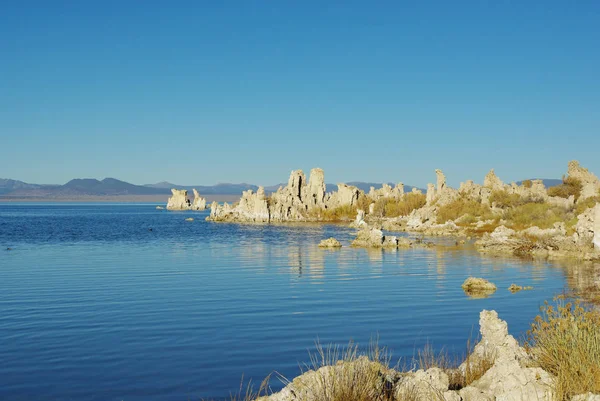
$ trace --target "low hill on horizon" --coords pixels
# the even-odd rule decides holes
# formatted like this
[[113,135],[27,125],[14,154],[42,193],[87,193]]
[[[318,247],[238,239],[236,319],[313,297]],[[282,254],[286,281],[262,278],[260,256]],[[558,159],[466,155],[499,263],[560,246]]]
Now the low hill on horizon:
[[[40,184],[34,184],[12,179],[0,179],[0,199],[12,199],[16,198],[31,199],[77,199],[82,197],[121,196],[143,196],[152,195],[157,196],[164,195],[166,199],[171,193],[171,188],[186,189],[191,193],[194,188],[202,195],[240,195],[244,191],[251,189],[256,192],[258,185],[243,183],[236,184],[228,183],[220,183],[212,186],[200,185],[179,185],[164,181],[155,184],[137,185],[113,178],[105,178],[101,180],[90,178],[76,178],[62,185]],[[381,188],[383,183],[353,181],[346,184],[355,186],[367,193],[370,191],[370,187]],[[542,179],[546,188],[560,184],[563,180],[557,179]],[[286,184],[282,183],[277,185],[265,186],[265,192],[272,193]],[[327,193],[337,190],[337,184],[326,184]],[[405,192],[410,192],[414,186],[405,185]],[[394,188],[394,183],[387,183]],[[519,186],[523,181],[518,181]]]

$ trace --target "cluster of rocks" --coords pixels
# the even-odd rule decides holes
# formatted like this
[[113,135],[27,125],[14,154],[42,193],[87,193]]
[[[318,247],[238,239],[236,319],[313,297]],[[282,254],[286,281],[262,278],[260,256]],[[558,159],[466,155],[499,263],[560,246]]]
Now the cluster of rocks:
[[[333,390],[334,383],[340,383],[339,377],[346,371],[359,372],[375,372],[378,382],[373,386],[377,391],[386,392],[391,399],[400,400],[409,399],[419,401],[441,400],[446,401],[552,401],[554,396],[552,388],[553,378],[549,373],[538,367],[534,367],[530,357],[513,336],[508,333],[508,324],[500,319],[495,311],[482,310],[479,321],[481,340],[474,348],[468,359],[456,369],[441,369],[436,367],[425,370],[399,372],[364,357],[348,362],[339,362],[335,365],[322,367],[317,370],[311,370],[294,379],[280,392],[260,398],[261,401],[315,401],[318,394]],[[479,378],[459,389],[450,389],[451,385],[449,375],[464,375],[471,366],[490,366]],[[598,399],[599,395],[587,394],[574,398],[580,401],[590,401]]]
[[475,244],[480,252],[492,254],[511,254],[519,256],[532,255],[530,256],[558,258],[568,256],[578,256],[582,259],[589,260],[600,260],[600,202],[593,207],[588,209],[577,217],[577,221],[572,234],[569,236],[564,222],[556,222],[552,228],[544,229],[534,226],[518,232],[502,225],[496,228],[493,232],[484,234]]
[[268,198],[262,186],[255,192],[251,190],[243,192],[242,197],[237,205],[232,206],[227,203],[220,205],[216,202],[212,202],[210,215],[206,220],[215,221],[258,222],[266,223],[271,222],[316,221],[321,220],[320,213],[328,209],[332,210],[342,206],[355,206],[359,197],[365,193],[356,187],[341,183],[336,191],[327,194],[323,169],[315,168],[310,171],[308,182],[302,170],[291,171],[287,186],[281,187]]
[[169,210],[190,210],[201,211],[206,209],[206,199],[200,196],[200,195],[196,189],[193,189],[194,197],[193,203],[188,197],[188,191],[186,190],[171,189],[172,195],[168,200],[166,208]]
[[[360,230],[353,246],[389,248],[408,245],[405,240],[392,236],[386,236],[378,230],[373,231],[372,225],[390,231],[409,231],[438,236],[457,235],[468,237],[471,232],[495,231],[484,235],[476,244],[480,252],[511,253],[518,255],[559,256],[576,254],[586,259],[600,259],[600,207],[591,208],[579,215],[575,232],[568,235],[565,223],[558,223],[550,229],[531,227],[518,232],[505,226],[510,223],[502,220],[505,206],[495,201],[494,193],[501,192],[525,202],[545,203],[563,208],[571,214],[576,204],[574,195],[568,198],[549,196],[542,180],[530,180],[519,185],[515,183],[505,184],[492,169],[485,177],[481,186],[470,180],[462,183],[458,189],[448,187],[445,175],[442,170],[435,170],[437,183],[428,185],[425,205],[412,211],[409,215],[395,218],[382,218],[374,215],[375,202],[381,199],[400,200],[405,199],[404,185],[400,182],[394,187],[385,183],[380,189],[372,188],[367,195],[357,187],[339,183],[336,191],[327,194],[323,169],[316,168],[311,170],[308,181],[301,170],[291,171],[287,186],[283,186],[270,196],[266,195],[263,186],[255,192],[251,190],[245,191],[238,203],[233,205],[212,203],[210,216],[206,220],[214,221],[259,223],[280,222],[317,221],[329,220],[336,209],[340,208],[346,212],[356,210],[356,220],[350,225]],[[438,223],[438,211],[458,199],[479,203],[496,218],[487,220],[469,215],[460,216],[456,219]],[[600,193],[600,180],[576,161],[571,161],[568,166],[568,176],[582,184],[581,196],[576,201],[581,202]],[[168,209],[175,210],[189,209],[197,210],[206,204],[201,201],[190,203],[184,191],[173,190],[173,196],[169,201]],[[364,210],[357,209],[358,204],[363,205]]]
[[367,248],[400,248],[398,247],[409,248],[414,244],[406,237],[388,236],[384,235],[382,231],[376,228],[371,228],[367,227],[360,230],[352,243],[352,247]]

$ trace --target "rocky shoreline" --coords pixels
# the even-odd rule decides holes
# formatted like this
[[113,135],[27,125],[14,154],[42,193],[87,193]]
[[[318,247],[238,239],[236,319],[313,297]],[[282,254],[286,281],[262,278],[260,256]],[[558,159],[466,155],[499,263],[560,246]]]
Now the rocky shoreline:
[[[441,170],[436,170],[436,184],[429,184],[426,195],[415,189],[405,194],[402,182],[393,187],[386,185],[379,189],[373,188],[367,193],[355,187],[340,183],[337,190],[327,194],[323,169],[311,169],[308,181],[301,170],[292,171],[287,184],[268,197],[261,186],[256,192],[250,190],[243,192],[241,199],[235,204],[212,202],[207,220],[216,222],[257,223],[322,222],[352,222],[351,226],[360,229],[352,246],[381,248],[410,247],[412,243],[403,237],[384,235],[382,231],[415,233],[432,236],[450,236],[476,240],[476,247],[481,253],[558,258],[576,258],[586,260],[600,260],[600,180],[576,161],[571,161],[563,183],[557,187],[546,188],[541,180],[524,181],[521,185],[503,183],[492,169],[485,177],[482,186],[470,180],[462,183],[457,190],[446,185],[446,177]],[[174,190],[167,207],[173,210],[202,210],[203,203],[196,198],[193,203],[185,202],[187,192]]]
[[[340,386],[356,387],[360,386],[369,387],[363,392],[370,399],[397,401],[407,400],[414,401],[534,401],[553,401],[557,395],[555,390],[557,378],[537,365],[535,358],[536,351],[521,347],[516,339],[508,333],[508,324],[499,318],[496,311],[483,310],[480,314],[480,340],[468,355],[466,360],[457,367],[453,368],[448,366],[429,366],[418,370],[402,371],[389,367],[377,358],[363,356],[341,359],[324,366],[316,366],[290,381],[280,392],[258,398],[257,401],[319,401],[338,393]],[[600,401],[600,395],[588,393],[572,396],[571,401]],[[348,391],[347,397],[354,399],[355,394]],[[432,359],[428,364],[437,365]]]

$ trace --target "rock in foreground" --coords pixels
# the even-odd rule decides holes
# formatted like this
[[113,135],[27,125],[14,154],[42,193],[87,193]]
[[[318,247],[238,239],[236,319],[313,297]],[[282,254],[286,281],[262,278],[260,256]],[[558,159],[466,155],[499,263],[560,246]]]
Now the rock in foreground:
[[[333,399],[359,399],[351,397],[357,394],[363,394],[362,399],[374,400],[381,399],[399,401],[432,401],[553,401],[552,376],[540,368],[527,367],[532,364],[526,352],[508,332],[507,323],[499,319],[496,312],[484,310],[480,314],[480,326],[481,340],[474,348],[469,358],[469,363],[463,363],[454,374],[465,374],[466,370],[484,360],[488,362],[480,377],[458,389],[450,389],[449,370],[435,367],[425,370],[401,372],[391,369],[380,363],[361,357],[348,361],[339,361],[333,365],[311,370],[295,378],[281,392],[259,399],[263,401],[317,401]],[[593,394],[585,395],[581,400],[597,400]]]

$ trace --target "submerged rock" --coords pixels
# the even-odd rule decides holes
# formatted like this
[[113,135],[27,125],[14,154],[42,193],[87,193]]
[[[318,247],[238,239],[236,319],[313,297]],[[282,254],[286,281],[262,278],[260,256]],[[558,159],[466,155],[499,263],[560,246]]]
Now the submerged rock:
[[187,218],[184,220],[190,222],[194,221],[194,218],[189,217],[191,218]]
[[496,285],[483,278],[469,277],[463,283],[461,287],[467,295],[474,297],[484,297],[491,294],[495,292],[497,288]]
[[336,239],[332,237],[329,238],[321,241],[318,246],[322,248],[338,248],[342,247],[342,244]]
[[518,292],[522,290],[531,290],[534,288],[530,286],[525,286],[525,287],[517,285],[513,283],[509,286],[508,290],[512,293],[514,293]]

